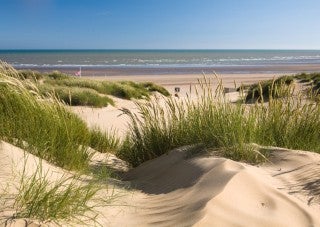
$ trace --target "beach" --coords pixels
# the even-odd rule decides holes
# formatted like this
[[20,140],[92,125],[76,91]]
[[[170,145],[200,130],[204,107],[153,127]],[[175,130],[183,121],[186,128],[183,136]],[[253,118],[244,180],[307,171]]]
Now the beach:
[[[178,225],[189,226],[319,226],[319,206],[316,202],[319,198],[317,185],[313,188],[308,186],[316,182],[318,175],[314,170],[318,168],[320,158],[319,154],[290,150],[274,147],[265,147],[272,152],[272,159],[263,165],[253,166],[208,155],[186,158],[188,150],[193,148],[184,147],[173,151],[169,154],[148,162],[124,174],[124,179],[132,185],[136,185],[137,193],[124,198],[126,204],[136,204],[130,208],[121,208],[116,212],[112,209],[108,212],[116,213],[108,223],[112,226],[122,225],[135,226],[173,226]],[[84,107],[74,107],[73,110],[92,127],[100,127],[106,130],[117,129],[120,135],[124,135],[127,128],[128,118],[121,113],[120,108],[128,108],[136,113],[136,107],[129,101],[117,100],[116,107],[110,107],[99,109],[95,109]],[[190,85],[195,86],[203,75],[198,73],[197,75],[121,76],[108,77],[111,81],[130,80],[142,82],[151,81],[162,85],[174,94],[174,87],[180,87],[182,97],[189,93]],[[280,74],[219,74],[225,87],[234,87],[234,80],[238,84],[251,84],[263,80],[277,78]],[[237,96],[234,92],[229,94],[231,99]],[[102,80],[107,78],[95,77],[95,79]]]
[[[320,226],[319,185],[318,186],[320,155],[309,151],[296,150],[255,144],[249,145],[258,151],[262,150],[269,153],[268,160],[262,163],[252,165],[242,161],[235,161],[217,155],[216,150],[208,150],[196,144],[176,148],[163,155],[145,162],[134,168],[124,161],[110,153],[102,153],[94,151],[90,161],[90,168],[98,169],[105,165],[111,168],[119,175],[115,178],[107,178],[107,187],[100,190],[95,197],[96,211],[98,215],[94,220],[101,225],[106,226],[263,226],[298,226]],[[234,89],[242,84],[248,85],[264,80],[276,79],[284,73],[219,74],[215,73],[205,75],[201,73],[179,74],[171,74],[96,76],[86,76],[85,72],[80,79],[92,79],[96,81],[114,81],[153,82],[166,88],[172,95],[173,100],[181,101],[187,98],[197,101],[196,87],[200,88],[199,79],[211,81],[213,88],[217,88],[220,78],[224,87],[231,90],[225,96],[229,102],[236,102],[239,98],[239,93]],[[123,140],[127,134],[131,120],[123,111],[124,108],[134,114],[140,115],[136,102],[140,102],[148,104],[149,100],[129,100],[113,97],[115,104],[100,108],[81,106],[66,107],[81,118],[89,128],[111,133]],[[41,161],[41,171],[48,176],[50,181],[56,182],[65,176],[73,176],[73,172],[68,171],[38,158],[22,149],[5,142],[1,142],[0,151],[0,165],[4,168],[0,175],[1,187],[6,187],[6,182],[18,182],[15,174],[24,170],[25,177],[30,176],[36,171]],[[29,223],[38,226],[57,226],[54,222],[44,223],[37,220],[21,219],[8,221],[5,226],[22,226]],[[166,98],[157,93],[150,99],[156,101],[160,106],[165,104]],[[110,205],[97,205],[99,201],[109,196],[114,199]],[[11,210],[0,211],[0,215],[5,218],[11,215]],[[63,221],[59,223],[68,226],[68,222]],[[15,187],[9,186],[10,190],[15,191]],[[71,76],[76,79],[81,77]],[[175,88],[180,88],[178,93]]]
[[191,1],[178,0],[144,1],[52,1],[1,1],[0,70],[0,227],[67,227],[71,226],[144,227],[320,227],[320,32],[319,27],[320,1],[311,0],[269,1]]
[[[262,80],[272,80],[283,74],[214,74],[214,73],[206,75],[200,73],[198,74],[176,75],[177,74],[161,75],[134,75],[110,76],[106,77],[100,76],[83,76],[83,78],[101,81],[123,81],[146,82],[152,82],[160,85],[167,89],[172,95],[176,94],[181,98],[191,97],[195,100],[196,96],[196,88],[200,91],[199,79],[201,81],[205,78],[212,81],[212,86],[216,86],[221,79],[222,85],[226,88],[233,90],[242,84],[246,85],[256,83]],[[120,135],[124,135],[127,130],[127,126],[128,120],[127,116],[123,115],[121,109],[126,108],[135,111],[135,104],[131,101],[115,98],[116,102],[116,105],[98,109],[89,107],[72,107],[72,110],[76,113],[93,128],[98,127],[104,130],[109,130],[116,129]],[[236,100],[238,97],[238,92],[233,92],[228,94],[232,100]],[[175,88],[179,88],[179,92],[175,92]]]

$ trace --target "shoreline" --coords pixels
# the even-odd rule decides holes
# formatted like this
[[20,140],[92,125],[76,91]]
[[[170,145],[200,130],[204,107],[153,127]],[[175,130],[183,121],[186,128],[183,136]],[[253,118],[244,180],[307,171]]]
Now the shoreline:
[[[203,79],[204,77],[211,80],[211,83],[218,83],[218,80],[222,80],[223,87],[233,88],[242,84],[251,84],[256,83],[263,80],[267,80],[279,77],[279,76],[284,75],[283,73],[273,74],[262,73],[248,74],[218,74],[214,75],[213,73],[209,74],[200,74],[177,74],[155,75],[138,75],[100,76],[84,76],[81,78],[97,80],[120,81],[146,82],[151,82],[162,86],[166,88],[171,94],[175,94],[175,87],[180,87],[180,93],[183,94],[190,90],[190,86],[194,86],[199,84],[199,79]],[[284,74],[290,74],[289,72]]]
[[[81,68],[83,76],[91,76],[95,77],[104,76],[128,76],[147,75],[152,76],[175,75],[183,75],[210,74],[214,72],[218,74],[277,74],[290,73],[311,72],[320,71],[320,64],[288,64],[284,65],[264,65],[254,66],[246,65],[236,66],[214,66],[184,67],[185,66],[177,67],[128,67],[108,67],[82,66]],[[61,72],[73,75],[78,71],[80,66],[39,66],[32,66],[20,67],[14,66],[18,70],[32,70],[42,72],[51,72],[57,70]]]

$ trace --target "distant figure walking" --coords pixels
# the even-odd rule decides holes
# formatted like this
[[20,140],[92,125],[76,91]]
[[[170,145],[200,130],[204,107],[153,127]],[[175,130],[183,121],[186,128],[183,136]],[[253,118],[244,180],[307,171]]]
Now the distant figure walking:
[[178,97],[179,97],[179,94],[178,94],[180,91],[180,87],[175,87],[175,95],[173,96]]

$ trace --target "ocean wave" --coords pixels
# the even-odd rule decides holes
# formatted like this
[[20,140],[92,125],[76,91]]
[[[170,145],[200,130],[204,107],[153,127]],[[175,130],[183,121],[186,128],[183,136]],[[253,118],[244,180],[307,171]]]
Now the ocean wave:
[[165,57],[159,58],[154,57],[149,59],[133,57],[126,57],[114,59],[110,57],[106,60],[102,58],[83,59],[79,60],[75,59],[69,59],[59,58],[55,60],[51,59],[41,59],[37,61],[32,58],[29,63],[27,59],[22,58],[18,59],[14,59],[10,62],[14,67],[21,68],[77,68],[81,67],[94,68],[105,68],[120,67],[124,68],[135,67],[164,67],[168,68],[173,67],[175,68],[180,67],[201,67],[232,66],[267,65],[272,64],[276,65],[281,64],[320,64],[320,54],[316,54],[314,55],[299,55],[295,56],[291,55],[285,56],[278,55],[268,56],[242,56],[204,57],[196,57],[188,56],[183,58],[183,56],[169,58]]

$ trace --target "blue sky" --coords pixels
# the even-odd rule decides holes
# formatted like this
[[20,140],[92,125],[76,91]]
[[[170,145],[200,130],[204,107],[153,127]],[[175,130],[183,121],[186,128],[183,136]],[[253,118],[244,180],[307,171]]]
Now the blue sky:
[[0,49],[320,49],[320,0],[315,0],[0,0]]

